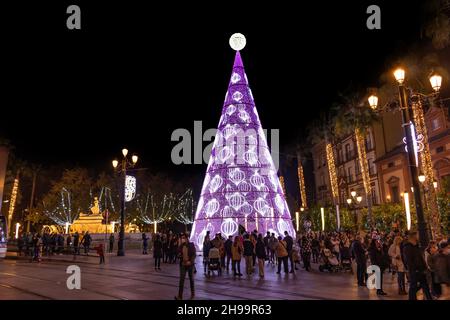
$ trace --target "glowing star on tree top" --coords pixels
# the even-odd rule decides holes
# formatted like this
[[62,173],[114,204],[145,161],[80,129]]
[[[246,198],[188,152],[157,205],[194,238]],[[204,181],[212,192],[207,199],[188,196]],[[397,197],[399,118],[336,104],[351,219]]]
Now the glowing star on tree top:
[[236,52],[233,68],[230,80],[209,161],[191,233],[191,241],[201,250],[205,236],[209,231],[211,238],[217,233],[221,233],[225,237],[237,235],[240,229],[244,228],[250,231],[256,230],[260,233],[264,234],[268,231],[277,235],[283,235],[286,230],[291,236],[295,236],[291,217],[273,160],[271,156],[245,72],[239,50],[245,47],[245,36],[236,33],[230,40],[230,45]]

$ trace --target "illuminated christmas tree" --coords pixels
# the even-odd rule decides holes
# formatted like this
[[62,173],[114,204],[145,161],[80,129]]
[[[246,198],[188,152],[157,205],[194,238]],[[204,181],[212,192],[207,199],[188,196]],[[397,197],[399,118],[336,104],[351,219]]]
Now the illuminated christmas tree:
[[205,235],[209,231],[212,238],[217,232],[226,237],[238,234],[240,225],[248,231],[256,230],[264,234],[268,231],[277,235],[283,235],[286,230],[291,236],[295,235],[290,213],[277,174],[258,115],[239,51],[245,46],[245,37],[240,34],[234,34],[230,40],[230,45],[236,52],[233,68],[220,119],[204,181],[191,233],[191,240],[201,250]]

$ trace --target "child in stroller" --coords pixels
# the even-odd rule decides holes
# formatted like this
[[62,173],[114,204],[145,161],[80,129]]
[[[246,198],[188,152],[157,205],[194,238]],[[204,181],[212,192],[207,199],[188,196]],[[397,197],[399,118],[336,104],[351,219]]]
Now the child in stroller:
[[343,271],[346,272],[346,271],[350,271],[350,273],[353,273],[351,258],[350,250],[349,247],[345,246],[341,246],[340,249],[341,266]]
[[325,270],[329,272],[338,272],[340,269],[339,262],[335,255],[333,255],[329,249],[325,248],[324,248],[321,253],[321,259],[323,262],[323,264],[319,265],[319,270],[320,272],[324,272]]
[[221,274],[220,256],[220,252],[218,248],[214,247],[212,247],[209,252],[208,261],[208,276],[210,276],[212,270],[213,272],[217,270],[219,277]]

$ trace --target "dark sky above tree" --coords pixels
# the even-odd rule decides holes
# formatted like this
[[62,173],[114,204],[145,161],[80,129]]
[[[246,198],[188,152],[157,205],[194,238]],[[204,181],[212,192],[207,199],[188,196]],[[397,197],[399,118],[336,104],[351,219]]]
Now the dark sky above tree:
[[[418,44],[426,46],[429,40],[420,38],[420,29],[424,18],[421,1],[397,1],[364,1],[296,2],[289,6],[280,2],[254,5],[225,1],[203,4],[182,1],[178,4],[170,2],[163,6],[121,1],[43,1],[8,5],[3,27],[2,46],[4,54],[2,72],[2,119],[0,135],[10,139],[18,156],[32,162],[86,166],[106,170],[124,146],[140,155],[141,166],[164,170],[174,174],[203,174],[207,165],[176,166],[171,163],[170,152],[175,143],[170,141],[171,132],[179,127],[193,131],[193,120],[202,120],[204,129],[217,127],[235,53],[228,45],[230,34],[240,32],[247,36],[247,47],[241,52],[263,127],[280,129],[281,145],[287,145],[306,133],[304,129],[321,111],[328,109],[339,93],[353,83],[362,88],[379,85],[379,76],[394,64],[397,58]],[[65,24],[67,5],[79,3],[82,11],[82,31],[67,31]],[[371,4],[379,4],[382,12],[382,30],[366,29],[366,7]]]

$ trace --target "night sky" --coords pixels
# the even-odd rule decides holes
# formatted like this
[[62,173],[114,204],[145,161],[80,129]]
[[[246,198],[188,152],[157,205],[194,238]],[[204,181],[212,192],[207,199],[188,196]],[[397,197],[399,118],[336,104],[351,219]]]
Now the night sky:
[[[417,1],[338,1],[305,3],[300,1],[294,6],[284,6],[280,0],[276,4],[251,6],[228,1],[213,5],[195,4],[191,1],[181,4],[169,3],[164,7],[127,2],[95,1],[50,2],[40,1],[31,4],[11,5],[4,11],[3,28],[2,45],[3,50],[2,83],[2,114],[0,135],[11,140],[17,156],[29,161],[50,165],[58,164],[77,165],[109,171],[111,161],[124,146],[141,157],[141,166],[176,174],[198,174],[200,183],[207,165],[174,166],[170,160],[170,152],[175,143],[170,141],[172,130],[184,127],[192,132],[194,120],[202,120],[204,129],[217,127],[235,53],[228,45],[230,35],[239,31],[247,37],[247,46],[241,53],[263,127],[280,129],[281,146],[286,146],[305,136],[305,128],[322,110],[326,110],[341,92],[352,84],[362,88],[379,85],[379,75],[394,65],[395,60],[420,41],[421,3]],[[80,4],[82,15],[82,31],[70,31],[65,28],[67,4]],[[366,29],[366,7],[371,4],[379,4],[382,12],[382,30]]]

